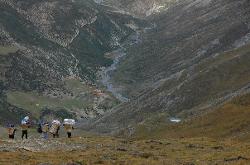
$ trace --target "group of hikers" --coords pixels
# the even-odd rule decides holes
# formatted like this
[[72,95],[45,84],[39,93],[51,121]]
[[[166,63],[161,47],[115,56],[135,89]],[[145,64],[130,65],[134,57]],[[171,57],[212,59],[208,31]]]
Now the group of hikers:
[[[42,134],[42,136],[44,139],[48,139],[49,135],[49,133],[52,134],[53,138],[58,138],[59,136],[59,131],[62,125],[67,133],[68,138],[71,138],[73,129],[74,129],[75,121],[74,119],[64,119],[63,124],[58,120],[53,120],[50,125],[50,123],[46,121],[44,122],[39,122],[38,126],[37,127],[37,132]],[[24,139],[28,139],[28,130],[31,126],[31,124],[29,116],[27,116],[21,121],[21,125],[20,125],[22,132],[21,138]],[[8,130],[8,134],[10,139],[14,139],[17,130],[14,124],[10,124],[7,129]]]

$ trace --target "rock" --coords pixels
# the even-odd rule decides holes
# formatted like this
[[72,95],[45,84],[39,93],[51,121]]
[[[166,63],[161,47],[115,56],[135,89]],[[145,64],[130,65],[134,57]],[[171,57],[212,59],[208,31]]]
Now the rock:
[[98,160],[93,163],[95,164],[104,164],[104,161],[102,160]]
[[153,156],[153,154],[151,153],[142,153],[140,156],[144,158],[148,158]]
[[117,148],[117,151],[124,151],[122,152],[129,151],[125,148]]
[[197,145],[193,144],[189,144],[185,147],[188,148],[193,148],[200,149],[204,149],[204,147],[202,146]]
[[144,153],[139,153],[138,156],[143,158],[147,159],[155,155],[151,154],[153,153],[148,153],[142,152]]
[[216,147],[212,147],[212,149],[219,150],[223,150],[225,148],[221,146],[214,146]]
[[242,160],[248,160],[250,159],[245,157],[239,156],[238,157],[232,158],[225,158],[224,161],[225,162],[237,161]]
[[72,163],[68,163],[65,165],[83,165],[83,163],[78,163],[80,162],[74,163],[76,162]]
[[161,145],[164,144],[160,141],[152,140],[144,142],[147,143],[153,143]]

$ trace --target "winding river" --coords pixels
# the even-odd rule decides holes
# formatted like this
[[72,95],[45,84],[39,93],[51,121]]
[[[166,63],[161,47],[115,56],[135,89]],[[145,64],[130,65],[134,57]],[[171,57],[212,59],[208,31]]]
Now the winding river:
[[131,46],[137,44],[141,41],[140,38],[140,32],[135,32],[135,33],[131,35],[125,43],[121,45],[118,49],[111,52],[110,52],[114,57],[112,65],[111,65],[108,67],[103,68],[100,73],[101,80],[100,80],[102,84],[106,87],[107,91],[111,92],[113,95],[115,97],[122,102],[128,102],[129,100],[130,99],[126,97],[119,93],[118,89],[114,87],[114,86],[111,79],[112,74],[117,68],[122,58],[126,56],[127,55],[126,51],[126,47],[129,46]]

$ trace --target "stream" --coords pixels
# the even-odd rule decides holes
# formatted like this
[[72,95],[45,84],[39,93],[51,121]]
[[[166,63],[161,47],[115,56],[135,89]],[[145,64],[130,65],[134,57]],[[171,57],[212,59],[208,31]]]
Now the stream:
[[128,102],[129,100],[130,99],[126,97],[119,93],[118,89],[114,87],[114,86],[111,79],[112,74],[117,68],[122,58],[126,56],[127,55],[126,51],[126,47],[129,46],[131,46],[137,44],[141,41],[140,38],[140,32],[134,32],[136,33],[132,34],[125,43],[119,46],[121,47],[117,49],[111,52],[110,52],[114,57],[112,65],[111,65],[108,67],[103,68],[100,73],[101,80],[100,78],[100,80],[102,84],[106,87],[107,91],[111,92],[113,95],[115,97],[122,102]]

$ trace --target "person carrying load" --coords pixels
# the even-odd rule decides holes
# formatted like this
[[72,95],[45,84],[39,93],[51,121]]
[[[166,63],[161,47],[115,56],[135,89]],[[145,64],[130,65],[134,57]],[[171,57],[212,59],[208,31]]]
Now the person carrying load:
[[37,132],[41,134],[42,132],[42,123],[44,122],[40,121],[39,120],[37,128]]
[[15,124],[10,124],[8,128],[7,129],[9,137],[9,139],[14,139],[15,135],[16,129],[14,125]]
[[22,140],[24,137],[24,135],[27,140],[28,136],[28,128],[30,127],[29,116],[26,116],[21,122],[22,136]]
[[56,137],[59,138],[59,133],[61,122],[58,120],[54,120],[53,119],[52,124],[49,131],[53,136],[54,139]]
[[42,125],[42,131],[43,137],[44,139],[48,139],[49,125],[49,123],[48,122],[44,122]]
[[65,130],[66,130],[68,138],[71,138],[73,129],[74,129],[75,121],[74,119],[64,119],[63,125]]

